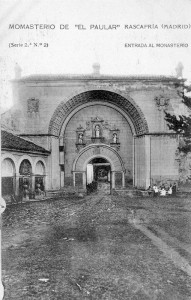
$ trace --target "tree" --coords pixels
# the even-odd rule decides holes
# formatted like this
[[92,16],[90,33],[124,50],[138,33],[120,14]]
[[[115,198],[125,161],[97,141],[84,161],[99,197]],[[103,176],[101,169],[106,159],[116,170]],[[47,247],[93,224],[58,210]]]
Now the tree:
[[191,89],[190,85],[189,87],[186,87],[184,92],[179,92],[179,96],[180,95],[182,99],[182,103],[187,107],[190,112],[188,116],[183,115],[175,116],[177,115],[172,115],[169,113],[165,112],[165,120],[169,123],[167,124],[169,128],[169,129],[174,131],[182,137],[183,137],[182,141],[179,145],[178,149],[186,154],[191,151],[191,97],[189,96],[188,95],[188,91],[189,93]]

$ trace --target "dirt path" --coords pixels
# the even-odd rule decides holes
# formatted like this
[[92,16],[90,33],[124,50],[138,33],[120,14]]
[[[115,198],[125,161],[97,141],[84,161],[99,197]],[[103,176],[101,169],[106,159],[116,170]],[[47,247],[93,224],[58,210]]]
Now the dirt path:
[[113,300],[136,299],[154,299],[184,300],[191,299],[191,282],[190,277],[180,270],[155,246],[147,236],[129,222],[132,216],[132,205],[126,206],[121,199],[105,195],[94,194],[86,197],[80,204],[76,200],[67,204],[64,200],[49,201],[42,203],[34,203],[8,209],[4,216],[3,225],[3,281],[5,285],[5,300],[52,299],[81,299],[109,299]]

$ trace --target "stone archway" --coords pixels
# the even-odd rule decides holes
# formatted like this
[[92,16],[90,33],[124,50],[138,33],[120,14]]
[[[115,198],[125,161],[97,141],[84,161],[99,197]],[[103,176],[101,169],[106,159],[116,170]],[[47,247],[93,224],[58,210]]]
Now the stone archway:
[[[118,177],[121,182],[135,182],[136,175],[135,171],[137,162],[135,158],[135,154],[138,155],[142,148],[144,149],[145,145],[144,140],[141,147],[136,146],[133,140],[135,136],[144,136],[149,133],[148,125],[143,113],[139,107],[129,95],[114,92],[108,89],[90,89],[92,90],[87,90],[74,96],[66,101],[61,102],[55,111],[49,123],[49,134],[51,135],[52,143],[52,152],[51,156],[53,169],[52,176],[52,188],[55,188],[67,186],[76,185],[76,181],[79,181],[84,188],[86,183],[85,177],[85,173],[82,177],[82,172],[85,172],[86,166],[84,170],[72,170],[72,163],[78,155],[79,149],[75,149],[74,145],[78,144],[76,136],[77,136],[77,131],[80,127],[80,119],[78,126],[76,123],[71,130],[75,131],[75,137],[70,135],[70,140],[74,141],[68,143],[65,139],[66,129],[71,120],[75,119],[76,115],[81,113],[82,110],[89,109],[93,111],[97,111],[94,108],[98,107],[101,112],[100,116],[103,118],[100,108],[102,106],[109,109],[108,111],[112,109],[126,121],[130,129],[132,140],[128,143],[129,156],[125,154],[124,146],[122,144],[125,167],[127,171],[124,179],[125,170],[118,173],[123,175],[116,175],[116,180],[113,179],[112,187],[114,187]],[[105,144],[111,144],[108,139]],[[89,130],[85,124],[85,130]],[[91,115],[96,117],[95,112]],[[86,143],[82,143],[84,148]],[[73,151],[69,152],[69,147]],[[89,140],[86,145],[91,143]],[[111,124],[115,122],[110,120]],[[113,162],[111,158],[111,167]],[[71,176],[71,171],[73,172],[73,176]],[[119,128],[120,132],[124,131]],[[70,157],[67,153],[71,153]],[[100,138],[100,142],[103,143],[103,142]]]
[[39,159],[36,163],[35,168],[35,190],[39,196],[40,193],[45,191],[45,174],[46,176],[45,168],[45,164],[40,160]]
[[70,99],[66,102],[61,102],[55,111],[50,121],[49,126],[49,134],[56,136],[59,136],[63,124],[67,118],[76,108],[88,103],[94,102],[99,103],[101,102],[110,104],[123,110],[127,115],[131,121],[134,127],[136,134],[144,134],[149,132],[147,122],[139,106],[135,103],[133,99],[127,95],[121,95],[117,93],[107,90],[91,90],[78,94]]
[[125,171],[124,164],[120,156],[115,149],[112,148],[107,145],[103,144],[93,144],[95,145],[90,145],[82,149],[76,158],[73,164],[73,182],[74,186],[83,187],[85,190],[86,186],[86,170],[88,162],[95,158],[96,158],[100,157],[105,159],[110,163],[111,167],[111,188],[116,188],[116,182],[119,186],[124,187],[125,181]]
[[30,161],[28,159],[24,158],[20,164],[19,171],[19,195],[24,199],[29,200],[29,190],[32,190],[33,184],[33,180],[32,165]]

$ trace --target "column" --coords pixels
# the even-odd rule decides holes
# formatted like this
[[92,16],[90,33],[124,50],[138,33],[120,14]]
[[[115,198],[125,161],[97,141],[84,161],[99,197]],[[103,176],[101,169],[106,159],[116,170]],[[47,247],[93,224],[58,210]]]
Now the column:
[[64,167],[64,142],[63,137],[60,137],[59,142],[59,156],[60,172],[60,185],[62,189],[64,186],[64,174],[65,176]]
[[124,189],[125,185],[125,172],[122,172],[122,186]]
[[150,135],[146,135],[145,138],[145,188],[148,188],[151,184],[151,139]]
[[51,137],[51,188],[57,190],[55,189],[60,189],[60,173],[59,156],[59,139],[56,137]]
[[133,186],[135,186],[135,137],[133,134]]
[[45,193],[48,188],[48,174],[46,171],[44,178],[44,187]]
[[115,187],[115,172],[113,171],[111,171],[111,186],[113,190]]
[[73,172],[73,185],[75,188],[75,172]]
[[86,172],[83,172],[83,188],[86,189]]
[[20,174],[18,173],[16,173],[15,176],[15,193],[18,197],[19,193],[19,178]]
[[34,174],[30,176],[32,177],[31,180],[32,181],[31,184],[32,182],[31,190],[35,192],[35,175]]
[[64,186],[64,172],[62,171],[62,167],[61,170],[61,188],[65,187]]
[[138,153],[137,147],[138,149],[137,141],[137,137],[134,136],[134,161],[133,159],[134,165],[134,177],[133,175],[134,179],[134,186],[137,187],[138,183],[138,178],[137,180],[138,175],[138,171],[137,160],[137,151]]

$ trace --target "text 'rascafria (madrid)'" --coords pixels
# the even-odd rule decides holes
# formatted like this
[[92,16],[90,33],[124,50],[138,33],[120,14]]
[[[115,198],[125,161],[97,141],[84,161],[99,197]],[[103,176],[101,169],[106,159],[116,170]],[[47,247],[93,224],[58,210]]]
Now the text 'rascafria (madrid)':
[[102,31],[116,31],[117,29],[128,30],[160,30],[158,29],[165,30],[187,30],[191,29],[191,24],[91,24],[87,25],[83,24],[59,24],[20,24],[16,23],[18,24],[9,24],[8,29],[13,30],[56,30],[63,30],[61,31],[68,30],[81,30]]

